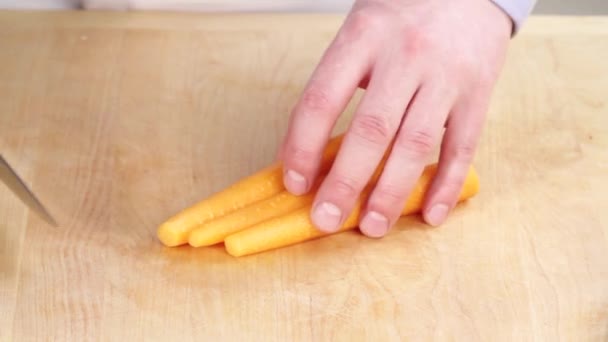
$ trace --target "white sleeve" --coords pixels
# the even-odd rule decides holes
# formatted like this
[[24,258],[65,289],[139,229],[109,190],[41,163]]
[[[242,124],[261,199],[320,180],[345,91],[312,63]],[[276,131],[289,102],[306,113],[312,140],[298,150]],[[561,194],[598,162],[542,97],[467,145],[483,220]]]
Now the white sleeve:
[[531,13],[536,4],[537,0],[490,0],[492,1],[505,12],[506,12],[513,22],[514,27],[513,34],[516,34]]

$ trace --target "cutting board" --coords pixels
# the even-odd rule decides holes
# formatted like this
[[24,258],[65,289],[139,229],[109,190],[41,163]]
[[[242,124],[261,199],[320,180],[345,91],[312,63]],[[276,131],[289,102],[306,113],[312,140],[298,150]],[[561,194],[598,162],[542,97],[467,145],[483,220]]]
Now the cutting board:
[[[341,17],[318,15],[221,15],[142,13],[2,12],[0,16],[0,149],[57,219],[59,227],[50,227],[2,186],[0,192],[0,340],[208,341],[443,340],[474,341],[608,341],[608,34],[608,18],[533,18],[512,43],[505,69],[496,88],[475,162],[481,181],[480,195],[458,208],[444,225],[432,229],[415,216],[403,218],[385,239],[369,239],[354,231],[244,258],[231,258],[221,246],[202,249],[163,247],[155,237],[157,225],[176,212],[272,162],[291,109],[314,66],[340,24]],[[360,92],[335,128],[340,132],[347,126]]]

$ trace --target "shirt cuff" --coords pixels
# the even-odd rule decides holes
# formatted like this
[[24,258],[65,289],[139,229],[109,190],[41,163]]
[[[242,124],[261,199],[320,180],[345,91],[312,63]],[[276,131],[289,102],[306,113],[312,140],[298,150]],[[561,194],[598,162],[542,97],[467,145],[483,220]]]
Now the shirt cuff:
[[524,23],[531,13],[536,4],[537,0],[491,0],[508,15],[511,19],[513,23],[513,31],[512,35],[517,34]]

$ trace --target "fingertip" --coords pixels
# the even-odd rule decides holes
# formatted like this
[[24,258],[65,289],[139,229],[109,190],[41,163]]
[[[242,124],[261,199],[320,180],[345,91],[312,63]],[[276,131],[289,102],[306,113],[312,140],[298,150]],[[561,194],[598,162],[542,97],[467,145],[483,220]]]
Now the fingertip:
[[447,218],[449,211],[449,206],[443,203],[437,203],[432,205],[423,213],[423,217],[426,222],[430,225],[435,227],[439,226],[444,223]]
[[319,173],[319,169],[323,162],[321,156],[323,152],[322,147],[320,151],[315,148],[308,146],[297,145],[294,141],[287,141],[282,149],[283,177],[283,185],[287,191],[294,195],[303,195],[309,192]]
[[320,202],[314,206],[311,215],[311,219],[316,228],[323,232],[327,233],[331,233],[335,232],[339,229],[343,219],[343,213],[341,209],[336,205],[330,202]]
[[305,176],[298,172],[291,169],[287,169],[284,174],[284,185],[287,190],[291,193],[295,195],[303,195],[307,193],[309,189],[309,182]]
[[360,231],[365,235],[372,238],[379,238],[383,237],[388,233],[389,227],[389,220],[382,214],[376,211],[371,211],[364,216],[360,223]]

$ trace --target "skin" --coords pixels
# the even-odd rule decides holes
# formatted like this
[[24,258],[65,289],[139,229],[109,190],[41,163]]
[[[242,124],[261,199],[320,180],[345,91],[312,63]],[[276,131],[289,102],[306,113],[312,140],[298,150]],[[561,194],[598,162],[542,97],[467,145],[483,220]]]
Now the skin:
[[453,1],[431,0],[357,0],[335,38],[325,52],[293,109],[286,134],[278,153],[285,166],[284,182],[289,191],[297,195],[307,193],[317,176],[321,155],[336,122],[359,87],[367,89],[355,112],[333,166],[316,195],[311,214],[312,221],[320,231],[329,232],[337,230],[353,208],[356,199],[367,184],[383,156],[392,144],[386,165],[364,208],[360,229],[366,236],[379,238],[386,235],[399,217],[401,210],[435,147],[440,146],[439,170],[424,203],[423,218],[430,225],[441,225],[454,207],[465,177],[474,157],[493,89],[502,68],[512,31],[512,23],[505,13],[488,0],[463,0]]

